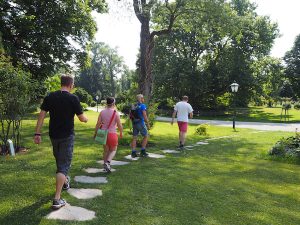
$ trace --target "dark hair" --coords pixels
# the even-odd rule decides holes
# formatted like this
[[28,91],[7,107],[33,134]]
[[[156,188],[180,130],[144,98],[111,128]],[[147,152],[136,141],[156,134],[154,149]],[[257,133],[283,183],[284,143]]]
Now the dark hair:
[[183,95],[182,100],[187,101],[188,101],[188,96],[184,96]]
[[74,83],[74,79],[73,76],[69,75],[62,75],[61,78],[61,86],[63,86],[67,87],[73,84]]
[[107,105],[113,105],[111,104],[115,103],[115,99],[112,97],[107,97],[106,99]]

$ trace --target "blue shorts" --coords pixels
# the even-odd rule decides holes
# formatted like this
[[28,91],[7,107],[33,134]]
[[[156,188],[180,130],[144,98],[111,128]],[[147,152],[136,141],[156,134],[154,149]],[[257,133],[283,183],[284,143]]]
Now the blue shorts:
[[57,168],[56,173],[61,173],[67,176],[68,172],[70,168],[72,159],[74,142],[74,135],[71,135],[70,137],[59,139],[52,139],[51,137],[51,140],[53,148],[53,154],[55,158],[56,162],[56,166]]
[[148,135],[148,132],[146,127],[144,123],[138,122],[140,123],[133,123],[133,135],[134,137],[138,136],[138,135],[140,132],[143,137],[144,137]]

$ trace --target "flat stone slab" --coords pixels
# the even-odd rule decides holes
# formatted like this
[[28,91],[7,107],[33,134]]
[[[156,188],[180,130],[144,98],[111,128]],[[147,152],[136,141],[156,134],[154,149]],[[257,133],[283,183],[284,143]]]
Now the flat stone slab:
[[89,199],[94,198],[98,196],[102,196],[102,190],[96,189],[79,189],[69,188],[67,192],[71,195],[77,198],[78,199]]
[[98,177],[82,176],[75,176],[74,180],[77,182],[82,183],[108,183],[107,178],[105,177]]
[[180,153],[180,151],[168,149],[164,150],[161,150],[165,153],[169,153],[174,154]]
[[[103,169],[95,168],[87,168],[85,169],[84,170],[84,171],[91,174],[100,173],[105,173],[107,172]],[[117,169],[111,168],[111,172],[115,172],[116,170]]]
[[136,161],[141,157],[138,157],[132,158],[131,155],[126,155],[128,156],[123,157],[128,160]]
[[158,154],[152,153],[148,153],[148,157],[151,158],[164,158],[167,156]]
[[[110,164],[112,166],[126,165],[130,163],[128,162],[114,160],[112,160]],[[103,160],[98,161],[96,162],[99,163],[103,165],[104,161],[103,163]]]
[[190,145],[188,146],[183,146],[186,148],[193,148],[195,146]]
[[200,142],[202,141],[195,143],[198,145],[206,145],[210,143],[206,142]]
[[52,212],[45,217],[48,219],[60,220],[73,221],[87,221],[96,218],[95,213],[94,211],[91,211],[81,207],[72,206],[68,204],[65,204],[67,205],[63,207],[58,210]]

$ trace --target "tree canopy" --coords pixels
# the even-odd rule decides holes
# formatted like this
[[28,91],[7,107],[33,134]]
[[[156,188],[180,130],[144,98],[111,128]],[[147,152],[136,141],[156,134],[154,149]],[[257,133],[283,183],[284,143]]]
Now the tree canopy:
[[291,84],[292,87],[297,97],[300,98],[300,36],[299,34],[296,38],[293,46],[292,49],[285,54],[284,60],[286,64],[286,77],[290,80]]
[[[239,105],[247,105],[251,99],[257,81],[254,74],[258,68],[254,64],[268,55],[271,47],[275,38],[278,34],[277,25],[271,22],[269,18],[264,16],[258,16],[255,11],[255,5],[246,0],[238,0],[226,2],[222,1],[200,1],[192,0],[187,3],[186,7],[187,13],[177,19],[172,32],[169,38],[163,37],[158,38],[154,54],[155,94],[155,98],[165,98],[174,97],[178,99],[183,95],[187,95],[191,96],[190,101],[196,106],[202,108],[213,108],[217,106],[220,98],[224,98],[229,91],[229,85],[235,80],[240,84],[239,97],[238,101]],[[161,16],[155,18],[158,24]]]
[[58,69],[64,67],[68,67],[68,63],[71,61],[78,65],[83,65],[85,61],[86,57],[85,49],[89,42],[92,40],[96,30],[96,24],[91,15],[92,9],[100,13],[106,11],[106,5],[104,0],[89,0],[83,1],[75,0],[56,0],[34,1],[10,0],[2,0],[0,3],[0,31],[2,34],[3,45],[6,52],[12,59],[13,65],[17,65],[20,63],[33,74],[34,78],[42,80],[51,75]]
[[93,96],[97,95],[101,97],[110,96],[116,96],[116,79],[119,73],[120,77],[124,70],[124,63],[122,57],[119,56],[116,49],[113,49],[104,43],[100,42],[96,42],[91,45],[91,61],[89,66],[82,70],[76,80],[76,84],[83,88],[90,94]]

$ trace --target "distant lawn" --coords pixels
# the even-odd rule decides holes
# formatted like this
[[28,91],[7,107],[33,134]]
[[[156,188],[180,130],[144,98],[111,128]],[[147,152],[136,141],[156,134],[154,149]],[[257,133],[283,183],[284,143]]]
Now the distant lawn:
[[[107,176],[110,183],[102,185],[90,185],[71,182],[72,186],[76,188],[100,188],[103,192],[103,196],[90,200],[78,200],[65,192],[63,196],[72,206],[80,206],[96,212],[97,218],[91,221],[83,222],[73,222],[49,220],[43,218],[51,211],[50,206],[54,191],[54,180],[55,166],[48,136],[43,134],[43,144],[39,146],[33,145],[32,136],[34,129],[35,121],[30,120],[23,122],[25,146],[32,146],[29,152],[23,155],[18,154],[16,158],[0,157],[0,171],[1,175],[0,192],[0,225],[19,225],[69,225],[77,224],[92,225],[203,225],[275,225],[300,224],[300,193],[299,188],[300,178],[299,165],[268,160],[267,152],[276,141],[292,134],[283,132],[263,132],[257,133],[253,130],[243,129],[233,132],[231,128],[219,127],[209,127],[209,137],[231,136],[227,138],[209,141],[209,145],[204,145],[197,147],[192,151],[185,151],[177,155],[168,155],[163,159],[142,159],[125,166],[115,167],[117,171]],[[87,124],[80,124],[76,120],[76,140],[74,152],[74,159],[71,170],[72,179],[75,175],[86,175],[82,168],[101,166],[95,162],[102,158],[102,148],[93,142],[91,138],[98,113],[88,112],[90,120]],[[177,144],[177,125],[172,126],[168,123],[157,122],[151,133],[151,142],[153,146],[148,151],[155,153],[161,153],[161,149],[174,149]],[[194,136],[195,125],[189,127],[188,144],[193,144],[206,138]],[[117,155],[117,160],[123,160],[124,156],[130,153],[130,148],[126,146],[120,146]],[[130,141],[130,136],[126,135],[124,139]],[[45,123],[44,132],[48,129]]]
[[[266,107],[251,107],[247,108],[239,108],[236,110],[237,114],[237,116],[236,120],[239,121],[260,122],[269,122],[278,123],[282,122],[287,123],[293,123],[300,122],[300,110],[298,110],[292,109],[288,111],[289,116],[288,114],[285,118],[284,115],[284,111],[282,112],[282,111],[281,107],[274,107],[270,108]],[[232,113],[227,112],[225,115],[221,116],[196,116],[196,118],[203,119],[224,120],[232,120]],[[281,113],[283,113],[283,117],[282,115],[281,117]]]

